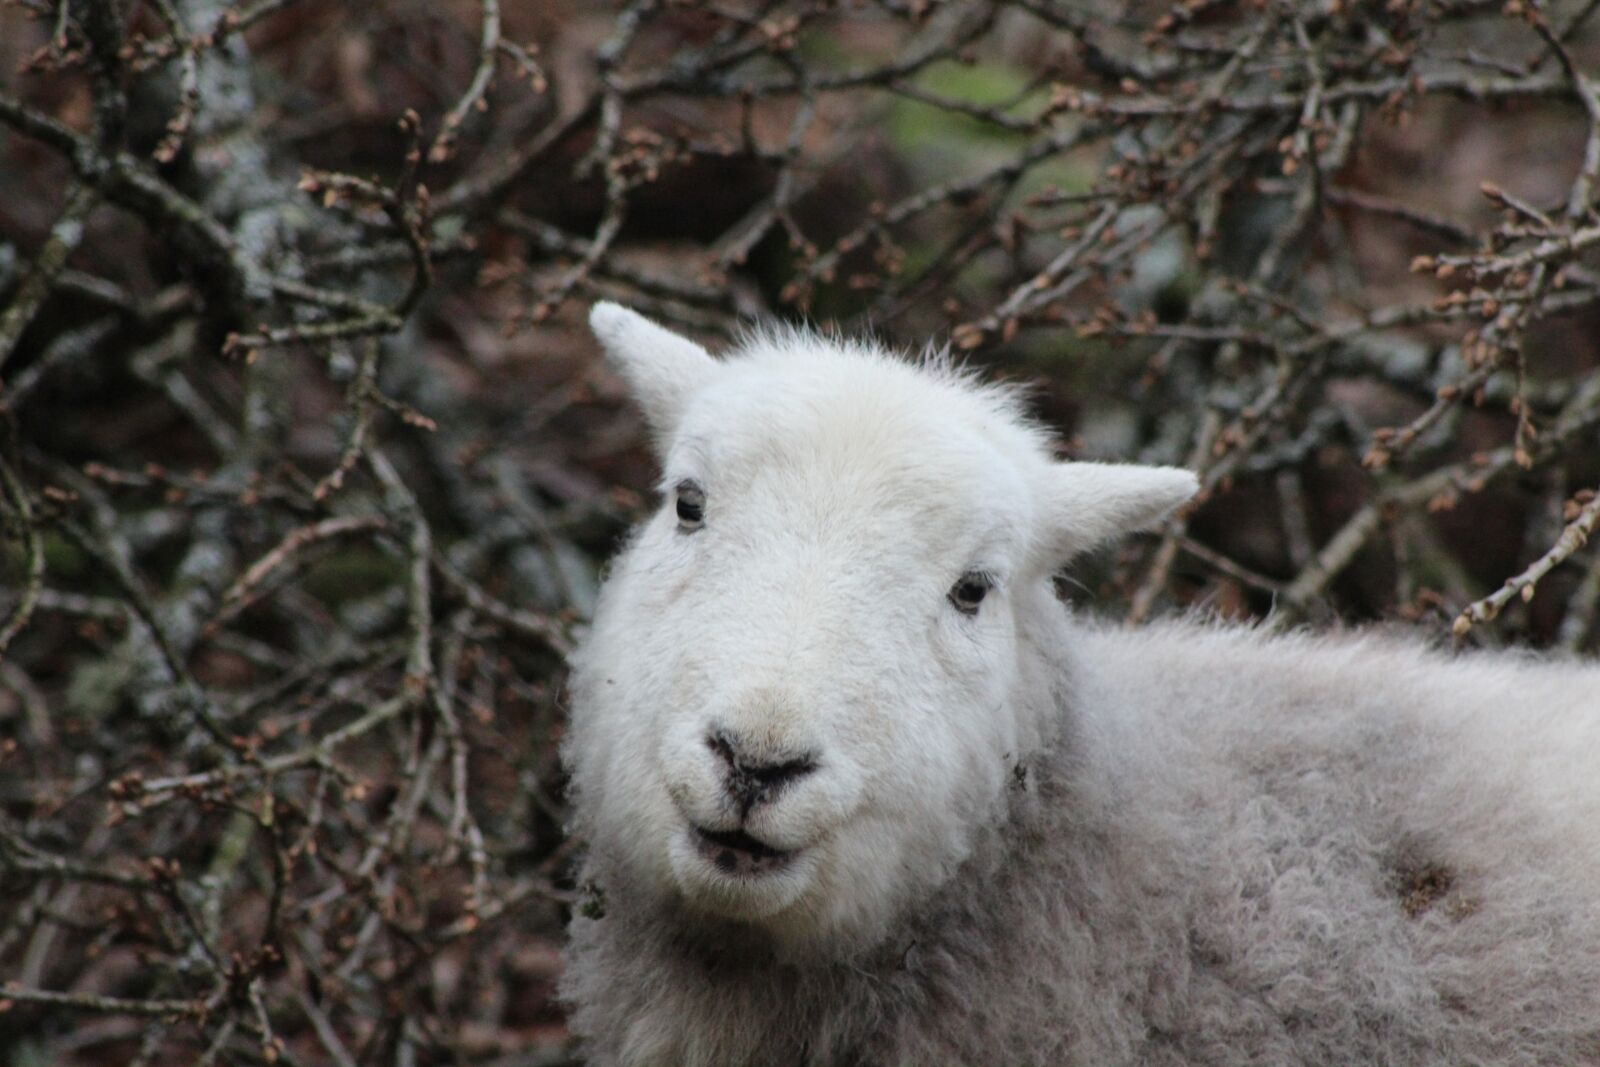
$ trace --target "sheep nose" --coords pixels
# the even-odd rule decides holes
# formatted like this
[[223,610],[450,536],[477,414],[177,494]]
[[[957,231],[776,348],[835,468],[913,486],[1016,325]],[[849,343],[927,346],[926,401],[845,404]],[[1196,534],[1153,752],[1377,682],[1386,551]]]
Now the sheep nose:
[[817,767],[816,759],[809,754],[775,762],[764,762],[750,757],[733,735],[717,728],[707,735],[706,744],[724,766],[726,790],[739,806],[741,818],[748,816],[752,808],[771,799],[787,786],[815,771]]

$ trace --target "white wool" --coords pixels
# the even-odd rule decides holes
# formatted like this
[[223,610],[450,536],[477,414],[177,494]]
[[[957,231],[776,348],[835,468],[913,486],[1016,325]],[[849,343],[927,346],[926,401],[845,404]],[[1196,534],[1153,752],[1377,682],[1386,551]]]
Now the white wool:
[[[938,359],[910,362],[876,348],[792,331],[755,334],[723,360],[627,310],[599,304],[594,329],[643,408],[662,456],[664,505],[617,558],[575,669],[567,758],[593,913],[574,918],[564,990],[592,1063],[629,1065],[928,1064],[1578,1063],[1600,1060],[1600,667],[1505,656],[1450,657],[1380,636],[1266,638],[1247,630],[1180,621],[1132,632],[1075,619],[1053,596],[1050,575],[1086,547],[1158,521],[1194,492],[1193,475],[1173,469],[1057,462],[1010,392],[982,385]],[[735,862],[728,834],[782,856]]]

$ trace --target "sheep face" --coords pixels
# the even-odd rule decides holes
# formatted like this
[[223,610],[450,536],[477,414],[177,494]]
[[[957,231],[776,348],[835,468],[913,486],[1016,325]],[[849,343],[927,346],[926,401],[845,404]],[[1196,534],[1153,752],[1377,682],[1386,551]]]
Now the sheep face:
[[[735,360],[715,362],[697,347],[622,309],[602,304],[592,321],[645,410],[663,458],[663,504],[616,562],[574,674],[573,732],[568,747],[579,821],[597,855],[630,888],[692,920],[737,921],[795,949],[866,947],[898,913],[939,885],[967,855],[973,835],[997,820],[1006,782],[1020,755],[1042,744],[1045,716],[1018,634],[1030,615],[1052,609],[1047,576],[1075,540],[1104,536],[1095,523],[1146,522],[1187,495],[1192,478],[1157,477],[1160,499],[1133,510],[1106,486],[1084,507],[1095,476],[1068,490],[1037,433],[1017,418],[1008,398],[960,379],[875,353],[797,337],[754,342]],[[1057,519],[1064,508],[1079,519],[1068,536]]]

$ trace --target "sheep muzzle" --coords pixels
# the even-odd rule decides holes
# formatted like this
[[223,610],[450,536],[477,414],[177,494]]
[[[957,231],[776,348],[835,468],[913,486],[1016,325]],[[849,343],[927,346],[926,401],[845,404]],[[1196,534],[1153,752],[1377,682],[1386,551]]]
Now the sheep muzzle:
[[809,754],[793,758],[762,762],[751,758],[735,737],[726,730],[714,729],[707,735],[706,745],[716,756],[722,765],[726,790],[738,806],[741,821],[748,818],[752,809],[773,799],[788,786],[817,770],[817,760]]

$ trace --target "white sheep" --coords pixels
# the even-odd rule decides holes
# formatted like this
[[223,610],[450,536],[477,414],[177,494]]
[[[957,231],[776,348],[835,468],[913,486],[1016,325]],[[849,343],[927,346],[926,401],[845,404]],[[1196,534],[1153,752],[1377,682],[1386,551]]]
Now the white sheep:
[[1193,475],[1176,469],[1058,462],[1009,391],[982,385],[938,358],[916,361],[802,332],[759,333],[724,360],[620,307],[598,304],[591,324],[644,411],[664,466],[664,505],[616,560],[575,670],[567,759],[591,905],[573,920],[563,989],[591,1063],[638,1065],[1600,1064],[1600,667],[1499,655],[1444,656],[1392,638],[1306,635],[1269,639],[1249,630],[1182,621],[1131,631],[1074,617],[1054,596],[1050,576],[1084,548],[1159,521],[1195,491]]

